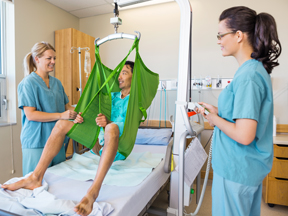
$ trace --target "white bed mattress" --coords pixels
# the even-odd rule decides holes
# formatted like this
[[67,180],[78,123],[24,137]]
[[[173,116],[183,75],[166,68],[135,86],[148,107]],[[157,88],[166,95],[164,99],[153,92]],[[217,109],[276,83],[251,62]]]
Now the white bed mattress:
[[[161,162],[142,183],[136,186],[132,187],[124,187],[105,185],[102,186],[99,196],[96,201],[101,201],[110,203],[114,207],[114,211],[111,214],[111,216],[137,216],[142,210],[154,195],[169,178],[170,174],[165,174],[163,170],[164,162],[164,158]],[[47,172],[44,177],[47,182],[49,186],[49,192],[53,194],[58,198],[63,199],[68,199],[78,201],[80,201],[85,194],[92,183],[92,181],[83,182],[66,178]],[[167,146],[141,145],[135,145],[133,151],[134,152],[144,152],[149,151],[155,153],[163,153],[165,154]]]

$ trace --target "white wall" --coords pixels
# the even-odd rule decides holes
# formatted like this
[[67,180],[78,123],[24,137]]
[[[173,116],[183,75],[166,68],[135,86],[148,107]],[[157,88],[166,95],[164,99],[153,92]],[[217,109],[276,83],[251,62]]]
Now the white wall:
[[[209,0],[190,0],[193,12],[192,55],[192,59],[193,77],[205,76],[209,75],[216,78],[218,74],[223,77],[233,77],[234,74],[238,67],[236,60],[232,57],[222,57],[220,48],[217,44],[216,35],[218,31],[218,22],[219,16],[223,10],[229,7],[241,5],[250,7],[258,12],[267,12],[274,16],[278,26],[279,37],[282,44],[283,51],[279,59],[280,66],[275,68],[272,74],[273,80],[272,79],[275,98],[275,114],[277,118],[277,123],[282,124],[288,124],[288,115],[284,107],[288,107],[288,73],[286,72],[288,67],[288,42],[287,38],[288,32],[287,24],[288,16],[288,0],[276,0],[272,2],[267,0],[223,0],[219,1]],[[140,31],[142,35],[140,43],[140,53],[145,64],[153,71],[159,73],[161,79],[177,79],[180,10],[176,2],[169,3],[121,11],[119,16],[123,21],[123,25],[119,27],[118,32],[133,33],[134,30]],[[102,38],[110,34],[115,33],[109,19],[114,16],[112,13],[103,15],[80,19],[80,30],[90,35]],[[100,50],[102,61],[109,67],[115,67],[118,62],[126,55],[133,41],[125,40],[118,40],[101,45]],[[213,97],[218,92],[206,92]],[[215,103],[214,99],[210,101],[205,102]],[[176,98],[170,98],[171,101]],[[169,109],[173,109],[173,105]]]
[[[31,49],[36,42],[43,41],[47,41],[53,45],[54,45],[54,31],[60,29],[71,28],[79,29],[79,19],[72,15],[50,4],[43,0],[15,0],[15,37],[16,45],[15,43],[16,63],[16,87],[24,76],[22,63],[24,57]],[[17,125],[12,126],[13,140],[12,138],[13,146],[13,152],[15,168],[15,175],[11,174],[12,167],[11,144],[11,127],[0,127],[0,162],[2,165],[0,168],[0,182],[3,183],[10,178],[14,176],[22,176],[22,155],[20,139],[21,123],[21,112],[17,107]]]

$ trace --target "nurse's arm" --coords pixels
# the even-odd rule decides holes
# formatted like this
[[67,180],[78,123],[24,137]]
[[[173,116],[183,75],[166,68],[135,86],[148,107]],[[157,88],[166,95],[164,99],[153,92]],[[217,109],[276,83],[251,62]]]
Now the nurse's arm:
[[23,109],[26,116],[29,121],[45,122],[56,121],[62,119],[75,119],[77,115],[77,113],[73,111],[68,110],[62,113],[50,113],[39,111],[37,111],[35,107],[31,107],[25,106]]
[[65,106],[65,110],[69,110],[74,111],[75,107],[71,106],[68,102]]
[[235,123],[229,122],[222,118],[217,115],[214,115],[210,117],[214,117],[213,123],[223,132],[232,139],[239,143],[243,144],[244,145],[248,145],[255,139],[257,127],[257,121],[252,119],[237,119]]

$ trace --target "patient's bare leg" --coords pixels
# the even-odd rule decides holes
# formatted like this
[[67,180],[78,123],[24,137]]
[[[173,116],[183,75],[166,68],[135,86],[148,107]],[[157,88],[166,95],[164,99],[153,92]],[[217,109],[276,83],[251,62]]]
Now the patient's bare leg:
[[90,214],[93,208],[93,204],[98,196],[102,183],[105,177],[115,158],[117,152],[119,139],[119,129],[117,125],[112,123],[113,124],[109,124],[105,127],[105,131],[104,138],[105,142],[104,146],[100,160],[97,172],[94,180],[86,195],[83,197],[79,204],[75,207],[74,211],[82,216],[85,216]]
[[54,157],[57,155],[61,148],[64,140],[67,133],[71,128],[74,124],[74,123],[67,120],[59,120],[56,124],[51,133],[45,145],[43,152],[39,161],[38,164],[33,172],[30,176],[15,183],[7,185],[2,185],[1,187],[5,189],[12,190],[16,190],[20,188],[24,188],[33,190],[34,189],[41,186],[42,180],[46,170]]

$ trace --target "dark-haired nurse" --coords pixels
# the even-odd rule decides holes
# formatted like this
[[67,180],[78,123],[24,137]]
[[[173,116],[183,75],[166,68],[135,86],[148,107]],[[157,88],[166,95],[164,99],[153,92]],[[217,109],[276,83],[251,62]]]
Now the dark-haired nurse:
[[213,150],[212,161],[213,173],[212,198],[212,216],[260,216],[261,197],[262,189],[262,182],[265,177],[271,170],[273,157],[273,98],[271,80],[270,75],[274,67],[278,65],[277,59],[281,52],[281,46],[278,38],[276,24],[274,18],[270,15],[266,13],[255,14],[256,12],[246,7],[235,7],[224,10],[220,16],[219,22],[218,43],[220,45],[223,56],[231,56],[235,57],[238,63],[239,67],[234,76],[233,80],[221,93],[218,100],[218,108],[205,103],[198,103],[205,106],[211,113],[204,116],[204,108],[197,110],[207,119],[211,126],[215,126],[213,138]]

